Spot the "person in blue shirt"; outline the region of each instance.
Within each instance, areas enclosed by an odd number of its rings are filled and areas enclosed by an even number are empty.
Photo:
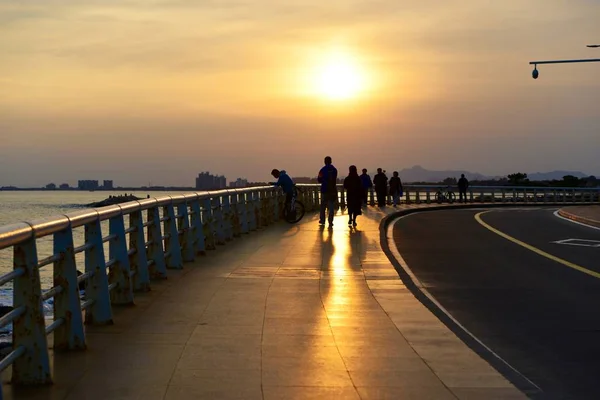
[[[373,184],[371,178],[367,173],[367,169],[362,169],[362,173],[360,177],[364,191],[363,196],[363,204],[366,205],[368,204],[368,194],[369,190],[373,187]]]
[[[286,194],[286,198],[285,203],[287,208],[291,202],[294,194],[294,185],[293,181],[287,174],[284,170],[280,171],[276,169],[272,169],[271,175],[278,180],[275,182],[273,184],[282,188],[283,192]]]
[[[325,210],[328,209],[328,217],[329,227],[333,227],[334,209],[337,198],[337,179],[338,173],[337,169],[333,166],[331,157],[327,156],[324,160],[325,166],[320,169],[318,176],[318,181],[321,185],[321,195],[320,216],[319,225],[325,225]]]

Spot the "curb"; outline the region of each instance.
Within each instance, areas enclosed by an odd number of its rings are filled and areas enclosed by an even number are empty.
[[[580,216],[569,212],[562,208],[558,210],[558,214],[563,217],[573,221],[575,221],[582,224],[600,228],[600,221],[598,221]]]
[[[413,295],[451,331],[473,351],[487,362],[512,384],[530,398],[534,399],[543,398],[542,390],[518,371],[511,366],[475,337],[462,326],[427,293],[420,287],[419,283],[414,281],[411,275],[405,268],[393,255],[390,249],[387,237],[387,229],[391,223],[400,217],[421,212],[463,209],[490,208],[515,208],[514,204],[499,204],[486,206],[482,204],[463,204],[459,205],[446,205],[402,210],[386,216],[380,221],[380,240],[381,248],[396,270],[400,278]],[[527,207],[539,207],[541,206],[532,204]],[[546,206],[554,206],[557,204],[546,204]],[[519,204],[519,208],[525,206]]]

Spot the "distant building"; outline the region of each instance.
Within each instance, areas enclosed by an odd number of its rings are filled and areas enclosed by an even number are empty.
[[[237,180],[235,181],[230,182],[229,185],[230,188],[241,188],[248,187],[248,180],[243,178],[237,178]]]
[[[69,189],[70,187],[68,183],[64,183],[60,185],[59,188],[62,189]]]
[[[56,184],[52,183],[50,183],[46,185],[45,188],[49,190],[55,190],[56,188]]]
[[[113,180],[104,180],[103,183],[103,189],[106,190],[113,190],[114,188],[113,184]]]
[[[81,190],[96,190],[100,187],[99,186],[98,180],[79,180],[78,183],[78,189]]]
[[[221,189],[226,188],[227,183],[225,176],[217,176],[213,175],[208,172],[201,172],[196,179],[196,183],[195,188],[199,190],[208,190]]]

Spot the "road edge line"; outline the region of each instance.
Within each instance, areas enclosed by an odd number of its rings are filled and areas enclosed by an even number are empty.
[[[519,390],[529,397],[538,396],[543,393],[542,389],[496,353],[455,319],[450,312],[443,307],[427,289],[421,284],[399,252],[394,241],[391,241],[399,260],[390,247],[388,233],[390,229],[392,233],[396,222],[410,215],[423,212],[476,208],[481,208],[481,204],[476,206],[448,207],[435,207],[420,209],[413,209],[403,210],[389,215],[383,218],[380,224],[380,242],[382,249],[396,270],[405,285],[417,299],[453,333],[474,352],[489,364]]]
[[[600,227],[588,224],[581,221],[585,221],[585,219],[580,219],[572,214],[562,210],[561,208],[553,213],[555,217],[557,217],[566,221],[582,226],[596,230],[600,230]]]

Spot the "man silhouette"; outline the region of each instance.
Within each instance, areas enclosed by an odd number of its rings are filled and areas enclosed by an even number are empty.
[[[320,169],[318,176],[318,182],[321,183],[321,195],[320,216],[319,225],[325,225],[325,209],[328,208],[328,217],[329,227],[333,227],[334,209],[337,198],[337,177],[338,171],[332,164],[332,159],[328,155],[324,160],[325,166]]]
[[[464,174],[461,174],[461,178],[458,181],[459,196],[459,200],[462,204],[462,202],[467,202],[467,191],[469,184],[469,183]]]
[[[378,168],[377,171],[378,172],[375,176],[373,180],[377,197],[377,202],[379,207],[384,207],[386,204],[387,187],[388,181],[387,176],[383,172],[381,168]]]

